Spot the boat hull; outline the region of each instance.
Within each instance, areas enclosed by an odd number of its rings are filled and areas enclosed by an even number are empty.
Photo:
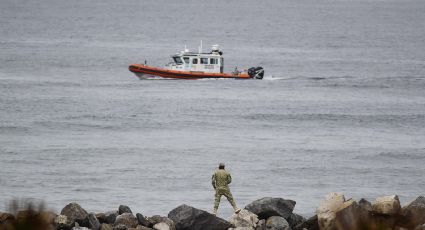
[[[157,78],[174,79],[220,79],[224,78],[233,79],[253,79],[246,73],[239,73],[235,74],[231,73],[210,73],[200,72],[186,71],[170,70],[162,68],[153,67],[141,64],[133,64],[129,66],[129,71],[133,72],[135,75],[141,79],[153,79]]]

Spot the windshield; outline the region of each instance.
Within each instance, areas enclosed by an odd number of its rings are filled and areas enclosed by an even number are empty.
[[[177,65],[183,64],[183,62],[181,58],[179,57],[173,57],[174,60]]]

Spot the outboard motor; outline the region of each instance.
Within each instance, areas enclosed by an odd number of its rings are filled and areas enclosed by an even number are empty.
[[[264,75],[264,69],[261,67],[251,67],[250,69],[249,67],[247,74],[248,72],[248,75],[252,78],[259,79],[263,79]]]

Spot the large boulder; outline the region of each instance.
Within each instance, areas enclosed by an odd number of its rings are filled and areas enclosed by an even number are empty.
[[[250,228],[253,230],[255,229],[259,220],[257,215],[245,209],[242,209],[238,214],[234,213],[231,217],[229,221],[229,222],[237,228],[239,227],[243,227]]]
[[[280,216],[271,216],[273,217],[269,217],[266,221],[266,229],[269,230],[291,230],[291,229],[288,222],[282,217]]]
[[[87,226],[87,219],[88,215],[87,211],[83,209],[80,205],[74,202],[67,205],[63,208],[60,214],[63,215],[67,216],[67,225],[72,226],[74,226],[75,221],[76,222],[81,226]]]
[[[136,217],[131,213],[124,213],[118,216],[117,217],[114,224],[114,227],[116,227],[120,225],[123,225],[127,227],[128,228],[133,228],[137,227],[138,223],[138,221]]]
[[[420,196],[402,208],[402,215],[404,216],[405,220],[405,221],[404,225],[408,228],[413,228],[419,225],[421,225],[425,223],[425,197],[421,196]]]
[[[387,196],[379,197],[373,202],[372,207],[372,212],[377,214],[392,215],[400,214],[401,208],[399,199],[397,195],[393,195],[391,196]]]
[[[345,200],[345,199],[344,195],[337,193],[329,193],[321,203],[317,209],[316,211],[318,219],[318,222],[320,229],[335,229],[336,224],[335,226],[336,211],[344,204]]]
[[[291,215],[296,203],[295,201],[291,200],[286,200],[282,198],[278,198],[264,197],[249,204],[244,208],[246,209],[257,215],[259,219],[266,219],[272,216],[280,216],[286,219],[287,218]]]
[[[231,224],[225,220],[215,216],[205,211],[183,204],[184,205],[179,206],[171,211],[168,215],[169,218],[174,221],[177,230],[225,230],[232,227],[232,224]]]
[[[367,204],[364,199],[361,206],[355,201],[351,199],[345,201],[345,197],[341,194],[335,193],[330,193],[321,203],[318,209],[317,208],[318,224],[320,229],[338,229],[351,230],[364,229],[364,223],[366,223],[368,216],[368,211]]]
[[[132,213],[131,209],[127,206],[125,205],[120,205],[118,209],[118,214],[120,215],[124,213]]]

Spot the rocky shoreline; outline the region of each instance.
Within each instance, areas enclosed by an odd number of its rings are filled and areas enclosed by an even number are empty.
[[[400,230],[425,230],[425,198],[421,196],[401,208],[399,199],[397,195],[380,197],[372,202],[362,199],[358,201],[347,199],[342,194],[332,193],[326,196],[317,209],[315,215],[307,219],[293,212],[296,202],[291,200],[267,197],[254,201],[246,206],[240,213],[233,214],[227,221],[208,212],[183,204],[170,211],[167,217],[158,215],[147,217],[140,213],[134,213],[128,206],[120,205],[117,210],[108,211],[103,213],[89,213],[76,203],[71,203],[65,206],[59,214],[48,211],[36,210],[30,205],[27,209],[17,211],[13,213],[0,213],[0,230],[22,230],[26,229],[43,230],[175,230],[320,230],[385,230],[389,229]]]

